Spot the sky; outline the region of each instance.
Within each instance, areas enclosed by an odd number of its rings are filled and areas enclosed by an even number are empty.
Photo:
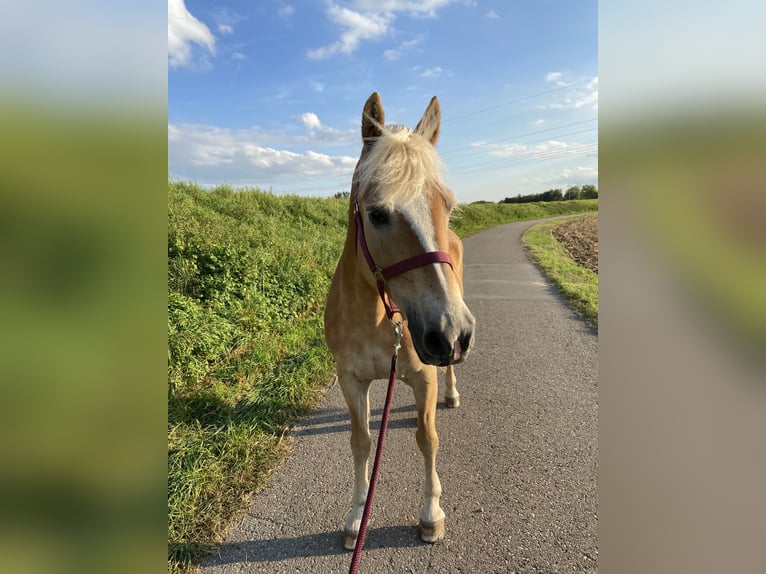
[[[598,14],[596,1],[546,0],[344,0],[304,1],[290,0],[230,1],[168,0],[168,172],[171,179],[193,181],[208,187],[220,184],[257,187],[279,193],[326,197],[350,189],[351,176],[361,149],[360,123],[363,106],[372,91],[380,92],[387,124],[416,125],[434,94],[442,107],[442,126],[437,148],[446,167],[442,178],[461,202],[490,201],[576,185],[598,184]]]

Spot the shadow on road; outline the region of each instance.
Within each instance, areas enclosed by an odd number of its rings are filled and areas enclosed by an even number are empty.
[[[346,554],[350,563],[352,553],[342,547],[342,535],[339,530],[289,538],[266,540],[255,540],[246,542],[221,544],[218,548],[218,554],[205,561],[210,565],[261,563],[274,562],[298,558],[340,555]],[[365,553],[384,548],[405,548],[428,545],[419,539],[416,526],[399,525],[370,529],[365,542]]]
[[[313,436],[341,432],[350,432],[349,413],[344,409],[324,409],[317,412],[316,416],[312,416],[300,423],[295,431],[297,436]],[[395,418],[395,415],[410,412],[415,413],[416,409],[414,403],[403,407],[392,408],[390,412],[392,417],[389,421],[389,429],[406,428],[417,429],[417,420],[415,416],[406,418]],[[379,430],[383,408],[371,409],[370,430]]]

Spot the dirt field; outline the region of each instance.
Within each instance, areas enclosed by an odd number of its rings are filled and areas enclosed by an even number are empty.
[[[598,275],[598,214],[592,216],[563,223],[554,228],[553,233],[556,238],[566,249],[577,263],[593,271]]]

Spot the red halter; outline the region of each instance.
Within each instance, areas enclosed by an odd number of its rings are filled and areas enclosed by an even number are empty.
[[[361,244],[363,255],[371,271],[375,277],[379,294],[389,320],[392,320],[394,314],[400,311],[392,300],[387,290],[388,280],[415,268],[434,263],[447,263],[454,269],[450,255],[446,252],[438,251],[428,252],[419,254],[394,264],[384,269],[377,265],[368,249],[361,214],[356,200],[354,206],[355,228],[355,243]]]

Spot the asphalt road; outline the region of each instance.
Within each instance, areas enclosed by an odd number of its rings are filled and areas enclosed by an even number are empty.
[[[436,422],[441,442],[436,464],[443,487],[442,506],[446,514],[446,537],[433,546],[419,541],[417,527],[423,471],[422,457],[415,443],[416,411],[411,391],[402,381],[397,384],[372,518],[359,572],[510,573],[596,572],[598,558],[597,335],[570,310],[527,257],[520,244],[520,236],[533,222],[519,222],[495,228],[465,239],[465,298],[477,320],[476,343],[471,357],[456,369],[462,407],[448,410],[440,404]],[[352,554],[342,549],[341,530],[350,505],[352,470],[347,411],[338,385],[333,386],[318,409],[295,429],[294,453],[285,466],[274,475],[272,486],[253,497],[245,518],[231,528],[219,550],[201,569],[206,574],[299,572],[312,573],[347,572]],[[377,437],[386,384],[379,380],[370,389],[374,445]]]

